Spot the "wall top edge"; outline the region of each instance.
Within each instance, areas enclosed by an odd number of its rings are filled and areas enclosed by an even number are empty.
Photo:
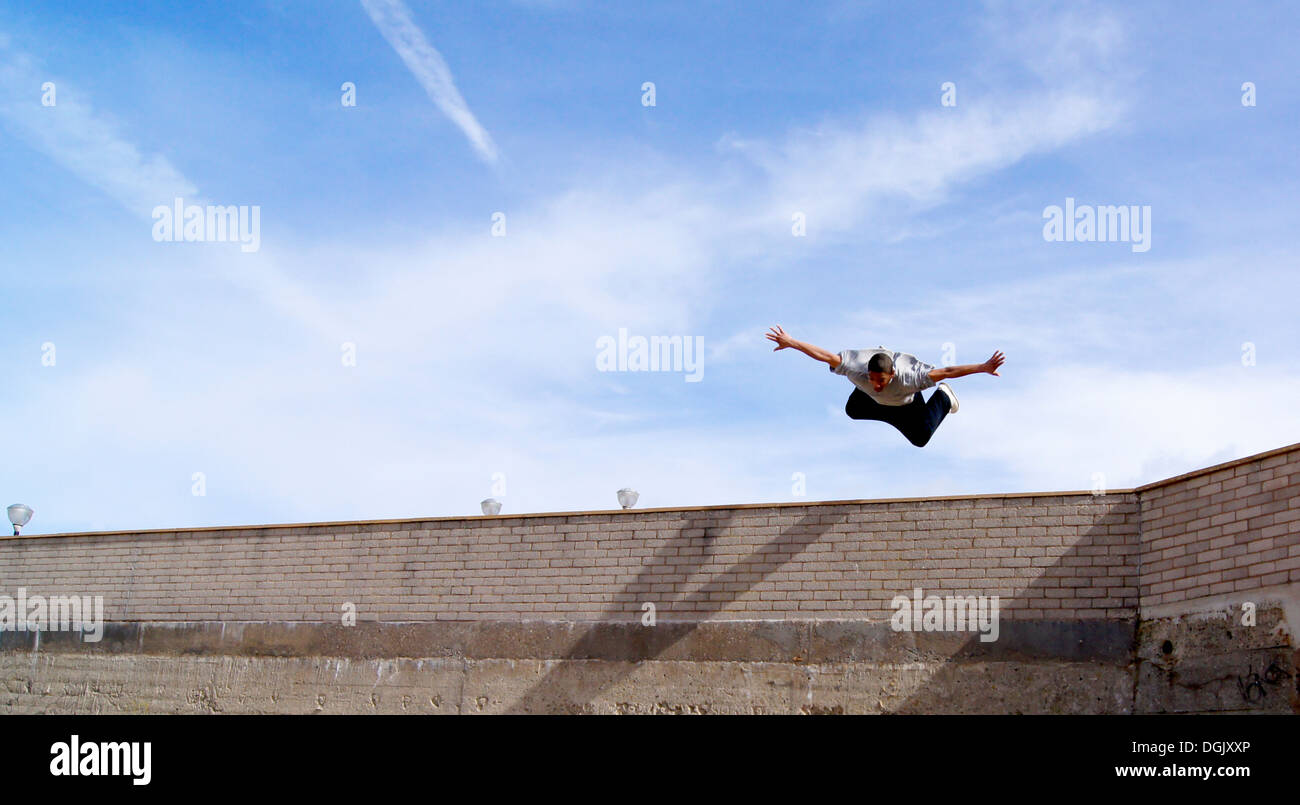
[[[767,509],[807,509],[840,506],[852,506],[972,500],[992,500],[1084,496],[1108,503],[1116,502],[1117,498],[1133,495],[1134,489],[1110,489],[1103,495],[1096,495],[1091,490],[1073,491],[973,494],[942,496],[737,504],[573,511],[418,517],[412,518],[191,527],[42,534],[0,535],[0,542],[39,539],[155,535],[188,533],[231,532],[256,530],[378,526],[441,523],[525,520],[596,516],[630,517],[659,513],[728,511],[747,511]]]
[[[1096,495],[1090,490],[1072,491],[969,494],[958,495],[794,502],[784,502],[643,508],[626,510],[618,509],[476,515],[440,516],[391,519],[260,524],[60,533],[0,536],[0,541],[173,534],[186,533],[233,532],[255,530],[380,526],[437,523],[500,521],[596,516],[635,517],[640,515],[662,513],[729,511],[875,505],[899,503],[1088,496],[1103,501],[1121,496],[1138,495],[1162,487],[1220,471],[1300,450],[1300,442],[1203,468],[1133,488],[1107,490],[1106,495]]]

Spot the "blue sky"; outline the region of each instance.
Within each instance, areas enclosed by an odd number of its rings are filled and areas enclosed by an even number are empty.
[[[614,507],[617,488],[636,487],[643,507],[797,500],[796,472],[809,500],[976,493],[1125,487],[1300,440],[1295,213],[1300,172],[1297,19],[1284,3],[1188,4],[886,3],[663,3],[651,9],[592,2],[366,2],[252,2],[177,11],[173,4],[60,2],[0,10],[0,263],[6,300],[0,354],[10,386],[0,407],[10,440],[0,490],[37,510],[28,533],[473,514],[494,493],[511,513]],[[832,351],[886,345],[940,365],[947,343],[959,364],[1006,352],[1002,374],[953,381],[963,406],[920,451],[887,426],[844,417],[850,383],[794,351],[773,353],[761,334],[773,324]],[[180,195],[192,203],[258,206],[261,246],[154,241],[152,210]],[[1150,206],[1152,244],[1046,242],[1042,212],[1070,197],[1080,204]],[[597,372],[596,340],[619,332],[704,339],[703,380],[687,383],[682,372]],[[956,84],[956,106],[941,105],[942,83]],[[356,85],[356,106],[341,104],[343,82]],[[1242,83],[1255,84],[1256,106],[1242,105]],[[655,83],[655,106],[642,105],[644,82]],[[496,212],[505,213],[505,237],[491,235]],[[793,214],[805,216],[806,237],[792,235]],[[342,344],[355,344],[356,366],[341,361]]]

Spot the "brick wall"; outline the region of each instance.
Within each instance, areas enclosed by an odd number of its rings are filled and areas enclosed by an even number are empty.
[[[884,618],[893,613],[890,600],[919,586],[925,594],[999,595],[1005,617],[1068,619],[1129,618],[1137,602],[1138,511],[1133,494],[1071,494],[643,511],[70,536],[0,540],[0,592],[104,594],[107,621],[269,620],[338,621],[345,601],[355,603],[359,620],[517,619],[639,620],[644,602],[654,603],[660,619]]]
[[[1003,617],[1052,621],[1136,618],[1138,604],[1159,603],[1300,580],[1300,444],[1143,488],[1106,494],[1066,493],[464,518],[0,538],[0,593],[104,595],[108,621],[339,621],[345,602],[355,604],[358,620],[638,620],[645,602],[653,603],[661,620],[889,618],[891,598],[920,586],[925,594],[998,595]]]
[[[1142,604],[1152,606],[1300,582],[1300,451],[1295,446],[1140,488],[1142,560],[1141,573]]]

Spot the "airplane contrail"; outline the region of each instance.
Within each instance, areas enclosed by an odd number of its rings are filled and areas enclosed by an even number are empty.
[[[441,55],[428,41],[412,20],[409,11],[402,0],[361,0],[363,6],[381,33],[401,58],[434,102],[464,133],[479,156],[489,163],[496,163],[498,156],[497,149],[488,132],[480,125],[454,84],[450,69]]]

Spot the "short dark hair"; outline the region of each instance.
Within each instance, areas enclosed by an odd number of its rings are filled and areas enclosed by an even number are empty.
[[[894,369],[894,364],[891,356],[886,353],[877,353],[869,359],[868,368],[868,372],[878,372],[884,374],[892,373]]]

